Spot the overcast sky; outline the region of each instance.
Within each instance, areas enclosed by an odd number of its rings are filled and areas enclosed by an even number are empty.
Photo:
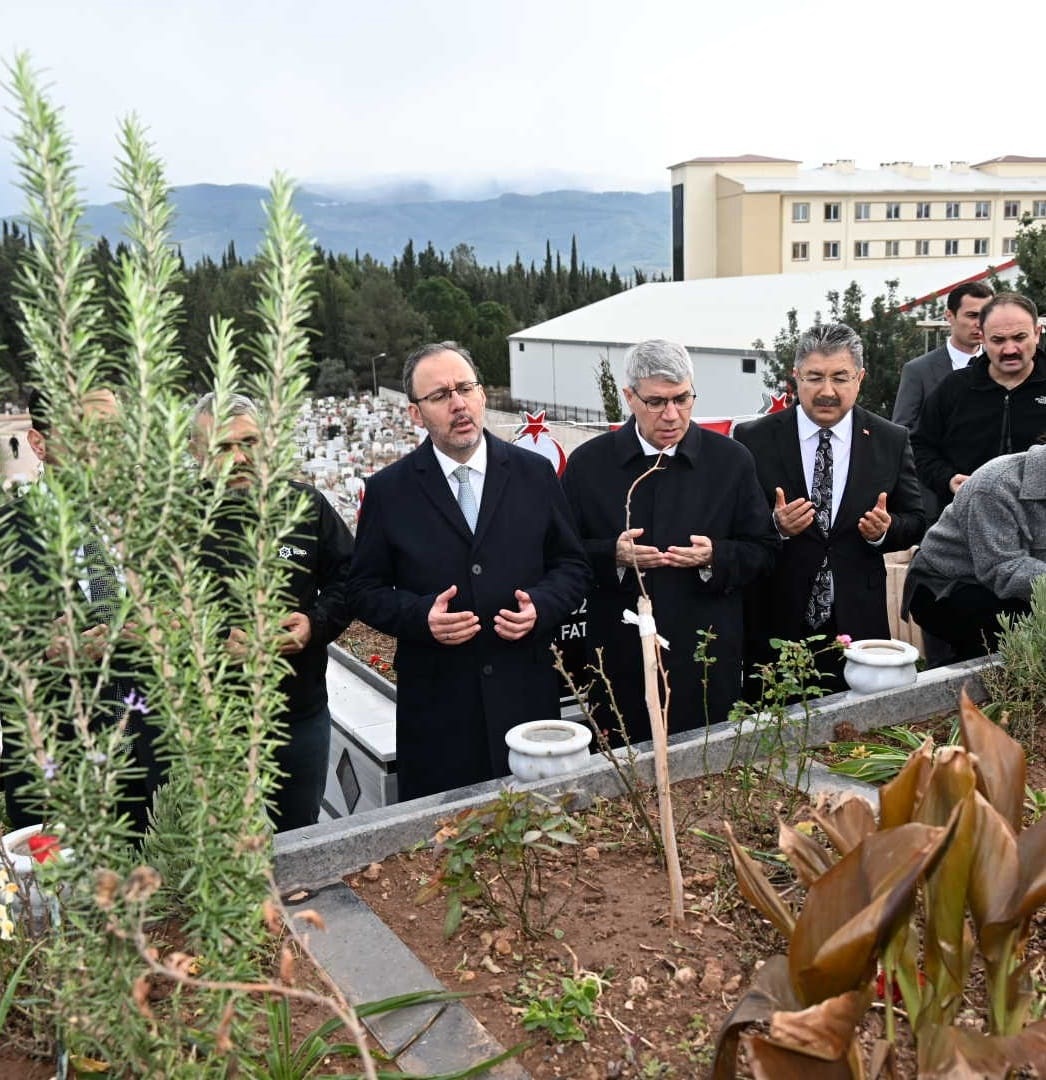
[[[927,163],[1015,154],[1046,156],[1046,133],[1041,129],[1043,7],[1026,0],[1001,5],[884,0],[872,3],[681,0],[431,0],[239,0],[10,0],[3,6],[3,60],[26,49],[63,106],[90,201],[109,201],[117,119],[135,110],[148,126],[173,184],[265,182],[278,167],[303,182],[360,185],[388,179],[422,179],[462,195],[490,189],[532,191],[568,186],[595,189],[665,190],[668,165],[691,157],[751,153],[797,158],[811,165],[845,156],[867,166],[901,158]],[[20,207],[7,140],[0,162],[0,213]],[[3,114],[0,133],[9,137],[14,120]]]

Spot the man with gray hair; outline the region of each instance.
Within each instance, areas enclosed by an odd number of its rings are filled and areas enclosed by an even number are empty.
[[[925,529],[925,516],[907,430],[855,404],[865,372],[860,336],[843,323],[816,325],[800,338],[794,366],[798,405],[740,426],[734,435],[754,456],[761,486],[783,545],[773,573],[750,590],[746,607],[749,662],[766,663],[776,658],[770,639],[800,640],[819,634],[831,641],[840,632],[854,639],[890,637],[883,554],[917,544]],[[817,658],[828,688],[841,689],[842,655],[823,654]]]
[[[658,632],[670,643],[663,655],[670,681],[669,731],[675,732],[726,719],[731,704],[741,695],[742,587],[771,568],[779,541],[766,514],[751,454],[734,441],[690,422],[695,399],[692,362],[684,346],[658,339],[638,343],[626,353],[624,397],[633,415],[622,428],[596,437],[573,450],[562,481],[594,571],[595,586],[589,597],[587,647],[603,649],[603,665],[631,742],[651,737],[644,697],[640,638],[634,627],[622,624],[622,612],[635,609],[641,582],[652,600]],[[612,733],[616,726],[605,689],[596,683],[592,698],[598,724]],[[713,663],[704,666],[693,659],[701,630],[713,633],[707,649]]]
[[[292,668],[279,685],[286,698],[286,741],[277,749],[276,763],[283,774],[269,810],[276,832],[314,824],[318,819],[327,773],[331,724],[326,685],[327,647],[352,621],[347,582],[354,547],[353,534],[317,489],[292,481],[291,490],[308,493],[309,509],[291,536],[275,538],[281,558],[287,560],[286,615],[281,624],[285,632],[279,647]],[[191,450],[200,466],[204,484],[224,480],[228,506],[204,546],[204,560],[221,582],[229,579],[247,554],[238,540],[247,526],[250,489],[255,481],[254,458],[261,439],[254,401],[238,393],[227,397],[219,426],[215,432],[215,394],[207,394],[197,404],[193,413]],[[234,658],[241,651],[247,635],[243,627],[231,626],[225,646]]]

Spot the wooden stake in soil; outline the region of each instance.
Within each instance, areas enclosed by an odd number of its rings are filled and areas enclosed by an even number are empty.
[[[651,599],[645,593],[636,600],[643,661],[645,695],[653,741],[655,772],[662,842],[664,850],[670,897],[670,927],[684,920],[682,876],[677,847],[670,787],[667,741],[667,722],[662,707],[659,686],[660,670],[656,629]]]

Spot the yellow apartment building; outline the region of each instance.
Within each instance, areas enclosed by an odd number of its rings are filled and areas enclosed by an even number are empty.
[[[916,165],[908,161],[885,162],[877,169],[857,169],[853,160],[840,160],[804,170],[798,161],[753,155],[735,157],[697,158],[671,166],[672,204],[672,263],[674,280],[868,267],[888,270],[891,264],[980,258],[1004,262],[1014,255],[1017,227],[1024,215],[1046,221],[1046,157],[1003,156],[975,164],[953,161],[946,165]]]

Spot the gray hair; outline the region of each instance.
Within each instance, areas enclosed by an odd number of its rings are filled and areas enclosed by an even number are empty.
[[[225,398],[226,412],[229,417],[245,415],[257,417],[258,411],[256,405],[250,397],[237,393],[232,393]],[[207,392],[197,401],[193,409],[192,416],[193,429],[197,427],[202,417],[207,416],[214,417],[215,392]]]
[[[456,353],[467,362],[478,382],[479,379],[478,370],[468,350],[454,341],[444,341],[423,345],[410,354],[404,362],[402,378],[404,391],[408,400],[414,403],[413,386],[413,380],[414,372],[419,362],[426,358],[447,351]]]
[[[851,327],[842,323],[828,323],[813,326],[800,337],[796,350],[794,366],[797,370],[811,354],[817,353],[829,357],[844,351],[849,352],[857,370],[863,369],[863,345],[859,336]]]
[[[624,365],[626,385],[635,389],[639,381],[645,378],[661,378],[672,383],[693,382],[693,365],[687,349],[679,344],[662,339],[650,339],[632,346],[625,354]]]

